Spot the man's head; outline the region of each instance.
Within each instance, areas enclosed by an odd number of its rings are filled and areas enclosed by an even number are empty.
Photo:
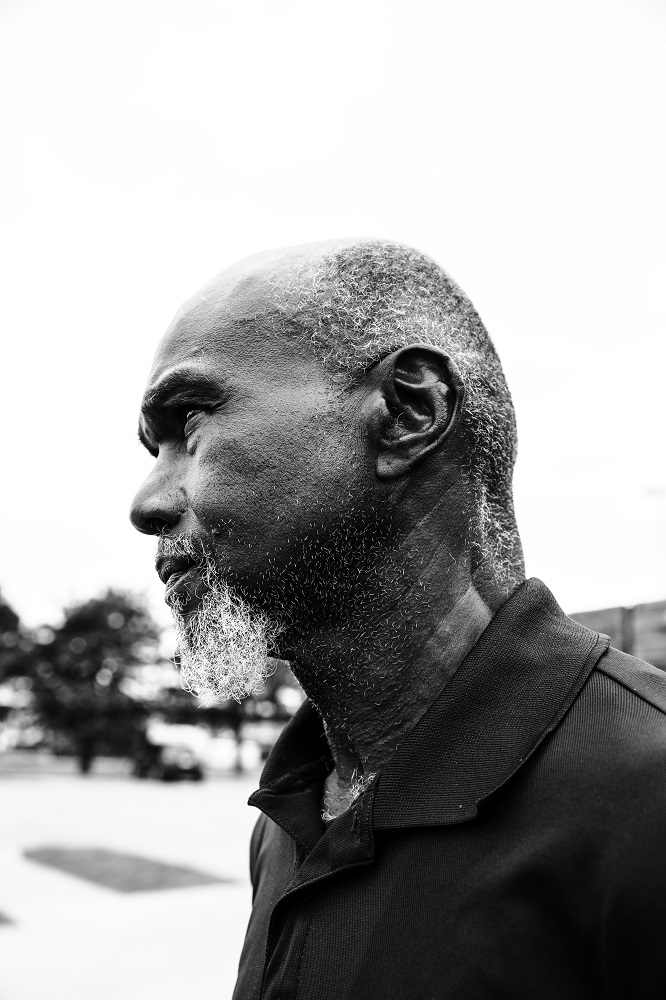
[[[465,295],[431,259],[397,243],[364,240],[323,243],[258,255],[224,272],[182,308],[158,348],[144,399],[140,429],[142,439],[158,460],[135,500],[131,518],[139,530],[160,535],[161,577],[169,577],[168,600],[180,609],[183,650],[196,634],[203,607],[211,621],[210,594],[220,596],[228,614],[238,612],[246,621],[266,624],[267,632],[255,628],[257,663],[278,631],[281,655],[298,656],[305,642],[316,649],[342,633],[349,643],[395,644],[396,637],[389,608],[401,589],[415,586],[419,567],[435,561],[437,587],[472,582],[495,601],[523,579],[522,556],[513,513],[511,480],[516,444],[514,412],[498,358],[478,315]]]

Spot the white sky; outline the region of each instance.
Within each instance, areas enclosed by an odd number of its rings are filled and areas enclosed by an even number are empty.
[[[153,543],[132,531],[125,516],[132,494],[151,462],[136,440],[137,408],[155,345],[181,301],[232,261],[261,249],[341,235],[380,235],[412,243],[438,259],[471,295],[499,349],[517,405],[521,448],[515,490],[529,573],[544,578],[567,611],[661,599],[666,596],[666,474],[664,464],[664,376],[666,317],[666,4],[657,0],[433,0],[426,2],[275,0],[113,0],[0,0],[0,170],[3,456],[0,587],[28,624],[56,620],[62,604],[114,585],[146,590],[162,616],[162,593],[152,567]]]

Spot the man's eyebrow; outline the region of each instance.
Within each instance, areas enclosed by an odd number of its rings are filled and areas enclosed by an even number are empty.
[[[218,382],[202,372],[190,369],[178,369],[168,373],[157,384],[147,391],[144,397],[141,408],[142,413],[147,416],[152,416],[168,403],[169,399],[179,393],[197,393],[207,398],[220,396],[222,388]]]

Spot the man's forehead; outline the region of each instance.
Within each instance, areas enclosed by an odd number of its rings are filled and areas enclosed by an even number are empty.
[[[176,315],[174,322],[194,311],[198,313],[202,311],[229,308],[242,312],[247,309],[268,308],[274,297],[276,289],[280,290],[281,302],[288,301],[290,293],[299,296],[301,281],[307,281],[324,259],[329,258],[337,251],[364,242],[350,239],[337,239],[274,249],[250,256],[235,263],[216,276],[185,302]]]
[[[273,307],[278,293],[281,311],[289,311],[290,301],[296,306],[300,298],[299,274],[310,272],[319,260],[350,242],[346,240],[334,240],[268,251],[244,259],[228,268],[205,285],[181,306],[161,341],[154,359],[150,382],[156,381],[169,369],[188,360],[208,361],[226,356],[231,360],[236,352],[243,349],[253,332],[262,337],[267,336],[267,324],[261,322]]]
[[[234,356],[243,346],[256,327],[260,333],[261,319],[270,307],[269,287],[255,275],[233,277],[225,274],[215,279],[184,303],[178,311],[160,343],[154,358],[150,381],[158,379],[167,371],[177,365],[190,362],[209,363],[213,360],[226,358],[233,363]]]

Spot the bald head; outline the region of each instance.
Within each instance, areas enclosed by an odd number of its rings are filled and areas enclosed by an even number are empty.
[[[269,418],[282,395],[294,421],[303,407],[318,424],[317,440],[325,430],[322,414],[331,420],[328,442],[340,433],[331,399],[343,400],[362,387],[377,363],[413,345],[430,348],[436,356],[449,358],[461,382],[457,405],[458,465],[468,484],[466,509],[457,512],[464,522],[475,581],[483,586],[485,579],[506,595],[524,578],[522,552],[514,518],[511,483],[516,451],[515,416],[497,353],[469,298],[431,258],[407,246],[383,240],[334,240],[266,252],[241,260],[206,285],[182,307],[159,347],[146,395],[146,420],[164,385],[168,390],[174,373],[222,384],[232,371],[250,404]],[[419,475],[436,495],[441,486],[442,463],[420,461]],[[301,489],[320,489],[321,464],[312,469],[302,457]],[[268,433],[255,421],[253,455],[268,451]],[[200,397],[207,406],[227,391],[213,386]],[[444,438],[437,438],[421,455],[434,455]],[[401,401],[389,408],[400,419]],[[309,368],[315,362],[318,376]]]
[[[509,591],[524,577],[522,550],[515,522],[512,494],[512,479],[517,449],[515,414],[501,364],[488,333],[469,298],[431,257],[391,240],[330,240],[272,251],[248,258],[222,274],[204,295],[220,290],[248,317],[262,318],[270,327],[310,345],[331,383],[342,391],[360,383],[370,366],[397,349],[412,344],[431,345],[447,353],[460,371],[466,389],[461,423],[467,444],[467,464],[473,495],[470,517],[470,540],[476,572],[496,579]]]
[[[241,259],[210,280],[182,305],[176,314],[171,329],[178,325],[184,317],[194,315],[199,321],[208,319],[213,326],[216,321],[224,322],[232,315],[238,319],[257,319],[266,314],[270,314],[278,307],[287,314],[296,311],[306,289],[307,282],[315,274],[320,273],[331,256],[359,245],[357,241],[338,239],[269,250]]]

